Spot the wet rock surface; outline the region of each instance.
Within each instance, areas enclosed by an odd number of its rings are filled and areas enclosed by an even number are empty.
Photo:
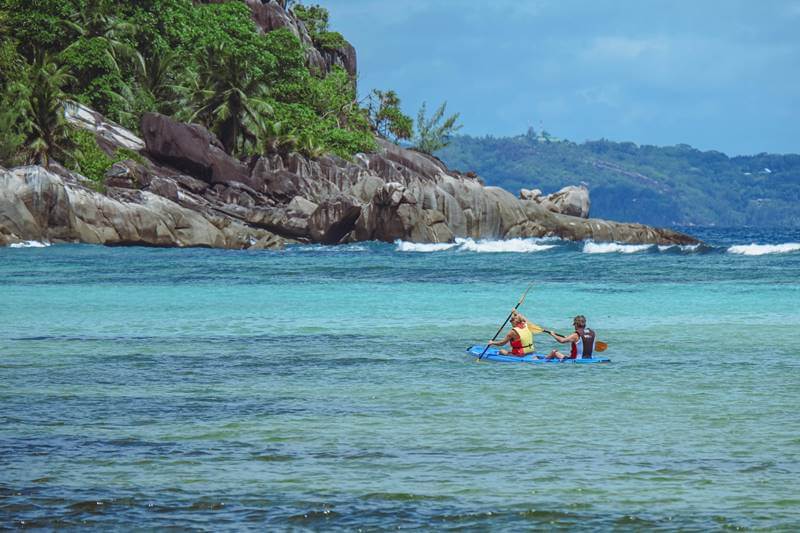
[[[377,152],[357,155],[350,161],[328,155],[313,160],[297,154],[282,155],[271,154],[240,161],[224,152],[218,139],[201,125],[180,123],[166,116],[149,113],[142,118],[139,159],[120,161],[107,172],[104,192],[98,192],[96,185],[55,163],[48,169],[32,166],[0,171],[0,244],[32,240],[163,246],[203,246],[229,248],[275,248],[290,242],[336,243],[368,240],[428,242],[449,242],[456,238],[495,239],[554,236],[575,240],[615,241],[625,243],[696,244],[695,238],[671,230],[588,218],[589,200],[586,188],[567,188],[547,197],[532,193],[523,200],[500,188],[484,186],[477,176],[451,171],[438,159],[379,139]],[[129,148],[136,136],[94,115],[78,125],[98,135],[98,130],[116,132],[104,138],[110,148]]]

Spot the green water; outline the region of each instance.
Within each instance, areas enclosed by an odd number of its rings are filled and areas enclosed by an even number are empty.
[[[800,280],[800,253],[741,256],[724,251],[739,235],[711,235],[724,243],[711,250],[589,254],[568,243],[533,253],[399,252],[394,245],[370,244],[256,253],[203,250],[116,249],[84,246],[0,250],[0,527],[90,525],[103,528],[312,529],[466,528],[471,529],[589,528],[599,530],[747,528],[797,530],[800,526]],[[608,347],[609,365],[509,365],[475,362],[463,348],[489,339],[530,281],[536,282],[522,309],[535,322],[568,332],[572,314],[583,313]],[[556,346],[545,336],[536,336],[538,352]]]

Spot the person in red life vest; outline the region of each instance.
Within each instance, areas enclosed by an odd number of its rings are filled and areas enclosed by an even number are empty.
[[[579,315],[574,318],[573,323],[575,330],[573,333],[565,337],[553,332],[547,331],[555,340],[562,344],[571,343],[571,350],[569,355],[561,353],[554,349],[550,353],[546,359],[552,359],[557,358],[560,360],[567,358],[571,359],[582,358],[591,358],[594,349],[595,341],[595,332],[586,327],[586,319],[584,315]]]
[[[533,333],[540,333],[542,330],[535,325],[528,322],[526,318],[514,309],[511,314],[511,321],[512,327],[504,338],[496,341],[490,340],[487,345],[503,346],[510,343],[511,351],[503,349],[499,350],[500,354],[522,357],[533,352],[534,348]]]

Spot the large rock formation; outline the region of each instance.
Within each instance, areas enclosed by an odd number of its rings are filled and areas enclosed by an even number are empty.
[[[674,231],[559,214],[534,201],[518,199],[504,189],[483,186],[478,178],[451,171],[436,158],[380,140],[376,153],[358,154],[351,162],[331,155],[312,160],[298,154],[261,156],[242,161],[227,155],[214,135],[200,125],[184,124],[159,114],[146,114],[141,121],[142,139],[79,105],[68,114],[69,121],[92,132],[107,149],[141,147],[142,160],[117,162],[108,172],[104,194],[93,190],[89,181],[56,165],[49,170],[38,167],[24,167],[0,172],[0,244],[24,240],[71,241],[108,244],[138,244],[158,246],[206,246],[235,248],[279,246],[288,241],[332,243],[366,240],[432,242],[447,242],[459,237],[494,239],[550,236],[631,243],[690,244],[697,240]],[[583,215],[584,205],[578,200],[576,214]],[[571,202],[564,201],[559,209],[570,209]]]
[[[262,247],[282,247],[285,240],[265,230],[249,227],[229,218],[189,209],[152,192],[120,189],[110,189],[108,194],[101,194],[68,177],[64,178],[41,167],[31,166],[10,170],[0,169],[0,245],[32,240],[54,242],[78,242],[113,245],[188,246],[231,248],[247,248],[257,243]]]
[[[539,189],[530,190],[521,188],[519,196],[520,200],[529,200],[537,203],[549,211],[556,213],[585,218],[589,217],[591,203],[588,189],[583,186],[567,186],[554,193],[546,196],[545,197]]]

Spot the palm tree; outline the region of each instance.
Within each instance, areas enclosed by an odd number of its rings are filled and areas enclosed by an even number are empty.
[[[298,146],[300,153],[312,159],[316,159],[324,155],[326,150],[324,145],[312,134],[307,132],[301,135],[299,139]]]
[[[25,144],[34,162],[48,167],[51,153],[64,150],[64,144],[67,134],[67,125],[64,115],[63,103],[65,95],[62,89],[72,78],[64,67],[53,62],[47,54],[40,53],[30,67],[25,82],[18,82],[12,90],[20,97],[21,107],[22,130],[26,135]]]
[[[268,91],[265,83],[251,74],[248,62],[226,52],[222,45],[215,45],[208,48],[201,58],[191,100],[194,111],[189,120],[199,120],[215,133],[229,154],[239,153],[247,142],[254,142],[257,137],[258,124],[264,117],[272,114],[273,109],[265,99]]]
[[[13,166],[20,155],[20,148],[23,144],[26,136],[19,131],[19,118],[21,113],[19,107],[18,102],[8,100],[4,97],[0,102],[0,129],[3,133],[0,137],[0,165]]]
[[[83,40],[100,39],[105,45],[107,56],[117,73],[121,72],[118,59],[127,59],[132,61],[135,68],[143,73],[145,67],[143,58],[136,48],[125,42],[123,37],[135,34],[135,27],[131,24],[118,19],[112,14],[113,4],[110,0],[87,0],[85,8],[77,10],[72,19],[64,21],[65,25],[80,37],[62,52],[66,52]]]
[[[295,150],[299,143],[299,139],[293,130],[287,128],[283,122],[278,121],[276,122],[270,122],[260,125],[259,130],[259,136],[263,153],[276,153],[283,156],[288,154]]]
[[[140,78],[140,86],[152,99],[159,110],[172,109],[186,90],[176,78],[180,78],[186,72],[180,61],[182,56],[177,50],[171,49],[160,51],[155,51],[144,59],[144,69]]]

